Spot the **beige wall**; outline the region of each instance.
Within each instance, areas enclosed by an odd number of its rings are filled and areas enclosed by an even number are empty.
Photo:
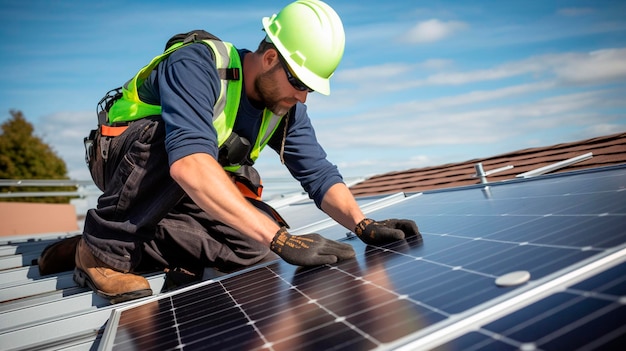
[[[73,205],[69,204],[49,204],[0,202],[0,236],[11,236],[25,234],[34,234],[75,231],[78,230],[76,211]]]

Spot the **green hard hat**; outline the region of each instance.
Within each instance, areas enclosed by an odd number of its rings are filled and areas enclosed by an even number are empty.
[[[343,55],[345,43],[345,36],[342,23],[336,12],[327,4],[318,0],[298,0],[284,7],[279,13],[272,16],[263,18],[262,22],[267,36],[275,46],[299,80],[312,89],[326,95],[330,95],[330,87],[329,80],[340,62]]]

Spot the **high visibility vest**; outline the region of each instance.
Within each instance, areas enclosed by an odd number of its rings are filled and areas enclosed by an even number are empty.
[[[217,132],[218,140],[218,146],[222,146],[231,134],[236,118],[240,100],[242,87],[241,71],[242,66],[238,51],[232,44],[218,40],[203,40],[197,41],[205,44],[213,51],[221,85],[220,93],[214,107],[213,125]],[[138,94],[138,88],[149,76],[153,69],[163,60],[177,50],[194,42],[186,43],[180,42],[172,45],[162,54],[153,58],[149,64],[144,67],[122,87],[122,97],[113,104],[108,113],[108,123],[128,122],[155,115],[160,115],[162,110],[160,105],[153,105],[141,101]],[[265,108],[260,129],[254,144],[249,154],[249,159],[254,162],[258,157],[260,152],[268,142],[281,121],[282,116],[277,116]],[[224,166],[225,170],[235,172],[240,165]]]

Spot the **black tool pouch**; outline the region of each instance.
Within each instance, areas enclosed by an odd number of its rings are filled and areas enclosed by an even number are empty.
[[[84,138],[84,142],[86,155],[86,163],[92,177],[92,179],[96,185],[100,190],[104,191],[104,163],[105,161],[102,156],[100,141],[101,138],[99,129],[95,130],[91,130],[89,136]]]
[[[104,177],[104,164],[106,161],[106,154],[109,150],[102,150],[103,144],[102,146],[101,137],[100,126],[108,124],[108,112],[113,103],[119,99],[122,95],[122,87],[110,90],[99,102],[96,110],[98,121],[98,128],[90,131],[89,135],[84,138],[85,154],[85,160],[93,180],[100,190],[104,191],[105,186]]]
[[[219,164],[223,167],[241,165],[252,165],[253,163],[249,156],[251,149],[251,143],[245,138],[240,136],[233,132],[232,132],[226,141],[219,148],[218,160]]]

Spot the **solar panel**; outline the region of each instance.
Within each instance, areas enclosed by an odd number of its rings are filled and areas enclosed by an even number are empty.
[[[102,344],[105,349],[248,349],[252,350],[433,348],[444,344],[441,349],[521,348],[561,349],[581,319],[593,322],[624,315],[624,265],[626,258],[626,175],[625,168],[612,168],[601,171],[581,173],[414,195],[368,213],[373,218],[411,218],[418,223],[423,236],[379,247],[367,246],[354,237],[345,239],[356,249],[357,258],[336,264],[306,269],[292,266],[279,260],[164,295],[115,311],[109,321]],[[626,324],[623,317],[605,327],[586,330],[589,349],[626,338]],[[496,286],[496,278],[519,271],[531,274],[528,282],[508,287]],[[345,235],[346,229],[325,225],[317,231],[326,236]],[[540,328],[545,334],[536,331],[535,325],[550,325]]]

